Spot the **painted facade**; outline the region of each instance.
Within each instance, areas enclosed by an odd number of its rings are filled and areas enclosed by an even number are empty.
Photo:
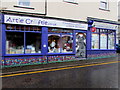
[[[14,0],[15,1],[10,1],[4,0],[3,2],[2,0],[1,15],[1,20],[0,41],[2,44],[0,47],[0,54],[1,64],[3,67],[16,66],[24,65],[45,64],[49,63],[62,62],[80,60],[88,59],[103,58],[108,57],[115,56],[116,52],[115,44],[116,42],[116,31],[118,27],[116,20],[117,20],[117,15],[115,9],[117,7],[112,5],[116,5],[116,2],[109,2],[109,9],[107,10],[101,10],[99,7],[99,2],[76,2],[72,3],[64,0],[60,0],[58,1],[59,2],[47,0],[49,1],[44,0],[38,3],[42,4],[42,9],[35,4],[38,1],[30,2],[30,6],[24,6],[18,5],[18,2]],[[90,8],[95,10],[93,10],[89,14],[88,9],[90,12]],[[83,12],[83,7],[85,11],[86,10],[87,11]],[[99,13],[94,13],[94,12],[98,12]],[[57,6],[59,5],[60,7]],[[67,10],[72,10],[70,11]]]

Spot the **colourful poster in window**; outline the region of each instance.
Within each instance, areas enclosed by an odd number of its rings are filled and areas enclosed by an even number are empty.
[[[99,49],[99,34],[92,34],[92,49]]]
[[[109,34],[108,37],[108,49],[114,49],[114,40],[115,42],[114,38],[114,34],[112,35],[113,34]]]
[[[107,35],[105,34],[101,34],[100,37],[100,49],[107,49]]]

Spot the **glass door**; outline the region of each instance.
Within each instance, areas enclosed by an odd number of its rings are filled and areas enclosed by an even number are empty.
[[[81,58],[85,58],[86,56],[86,33],[82,32],[76,32],[76,57]]]

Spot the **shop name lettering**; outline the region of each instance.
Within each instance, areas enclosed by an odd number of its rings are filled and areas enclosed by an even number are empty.
[[[8,17],[10,18],[6,19],[6,23],[12,23],[17,24],[21,24],[34,25],[32,24],[37,25],[49,25],[56,26],[56,24],[51,22],[49,22],[45,20],[33,19],[34,20],[28,19],[24,19],[18,18],[14,18]]]

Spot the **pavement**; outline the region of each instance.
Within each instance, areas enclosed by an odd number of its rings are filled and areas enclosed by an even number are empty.
[[[82,65],[90,64],[99,63],[109,62],[116,61],[120,60],[120,54],[116,54],[118,55],[115,57],[104,58],[96,59],[87,59],[75,61],[65,62],[51,63],[46,64],[34,65],[19,66],[14,67],[10,67],[2,68],[2,74],[16,73],[25,72],[34,71],[47,69],[51,69],[65,67],[73,66]]]

